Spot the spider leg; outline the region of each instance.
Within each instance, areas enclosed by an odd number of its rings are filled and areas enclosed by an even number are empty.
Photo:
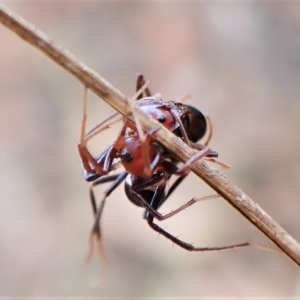
[[[160,206],[163,201],[161,198],[164,197],[165,183],[164,179],[158,185],[149,204],[145,199],[140,196],[140,200],[143,204],[143,205],[149,213],[144,215],[148,223],[148,224],[152,229],[165,237],[170,240],[175,244],[184,249],[190,251],[198,251],[202,252],[207,251],[217,251],[230,249],[247,246],[251,245],[248,242],[229,245],[225,246],[207,247],[196,247],[191,244],[187,243],[176,237],[160,227],[154,221],[154,217],[160,221],[170,217],[176,214],[180,211],[197,202],[202,198],[197,199],[193,199],[188,202],[184,205],[170,213],[163,216],[157,212],[157,208]]]

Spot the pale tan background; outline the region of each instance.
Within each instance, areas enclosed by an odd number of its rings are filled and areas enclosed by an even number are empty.
[[[0,295],[29,296],[97,296],[157,297],[184,298],[190,297],[300,296],[300,274],[295,265],[284,256],[249,247],[232,251],[208,253],[190,253],[178,248],[151,230],[142,218],[142,210],[134,206],[127,200],[121,187],[109,198],[103,219],[105,245],[110,266],[110,271],[100,287],[93,289],[91,284],[95,278],[103,273],[102,265],[96,257],[87,268],[82,268],[92,217],[87,191],[88,187],[81,175],[81,166],[76,146],[78,140],[82,105],[83,85],[1,25],[0,30],[0,106],[0,166],[1,170],[0,191]],[[153,92],[161,92],[165,99],[178,99],[188,93],[193,95],[191,103],[211,116],[215,131],[211,146],[219,151],[221,159],[233,165],[233,169],[225,173],[235,182],[298,240],[300,240],[299,196],[300,192],[299,132],[300,122],[300,2],[294,2],[167,2],[5,2],[5,4],[31,22],[98,72],[128,96],[134,93],[136,72],[143,72],[150,81]],[[196,245],[224,245],[248,240],[266,245],[272,246],[254,227],[250,225],[223,200],[219,199],[196,205],[163,224],[171,232]],[[161,210],[166,213],[194,196],[210,195],[212,191],[191,174]],[[113,110],[90,93],[90,127]],[[98,153],[113,142],[117,129],[112,129],[98,138],[91,148]],[[104,186],[97,189],[99,198]]]

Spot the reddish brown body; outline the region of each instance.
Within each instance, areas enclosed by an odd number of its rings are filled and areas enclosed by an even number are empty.
[[[219,250],[243,246],[246,243],[222,247],[195,247],[182,241],[170,234],[153,222],[154,218],[160,221],[172,216],[195,203],[194,199],[168,214],[162,216],[157,210],[187,175],[193,163],[204,157],[217,157],[218,153],[210,149],[207,144],[211,137],[211,133],[205,145],[197,143],[206,133],[207,129],[206,117],[194,107],[182,103],[171,101],[165,101],[151,96],[150,90],[146,87],[144,92],[139,97],[136,103],[144,112],[150,115],[187,144],[199,151],[179,169],[178,165],[178,159],[154,139],[154,131],[143,133],[136,123],[126,120],[115,142],[98,157],[94,158],[87,149],[83,131],[81,141],[78,147],[83,164],[85,180],[93,182],[90,191],[91,199],[95,218],[95,222],[92,233],[100,239],[101,235],[99,221],[103,211],[105,200],[116,187],[125,180],[125,192],[130,201],[137,205],[145,208],[144,216],[151,228],[181,247],[191,251]],[[98,209],[92,187],[110,181],[114,182],[106,192]],[[107,175],[118,167],[118,159],[126,171],[115,175]],[[173,174],[180,176],[167,191],[167,183]],[[145,83],[144,78],[140,75],[137,82],[137,90],[140,90]],[[83,120],[82,131],[86,128]],[[147,98],[142,98],[144,93]]]

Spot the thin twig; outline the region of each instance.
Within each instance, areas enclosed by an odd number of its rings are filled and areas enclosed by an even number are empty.
[[[76,77],[87,87],[122,114],[126,114],[126,108],[127,106],[126,97],[109,83],[77,59],[71,54],[55,44],[49,38],[32,26],[2,6],[0,6],[0,22],[14,32],[20,37],[32,45],[37,48],[70,73]],[[271,240],[276,245],[293,261],[300,267],[300,245],[278,224],[241,190],[216,169],[210,166],[204,159],[193,165],[192,170],[196,174],[227,201]],[[162,144],[178,157],[181,161],[185,162],[193,155],[194,151],[178,138],[152,118],[137,107],[135,109],[144,130],[149,131],[150,129],[160,127],[160,130],[156,131],[155,138]]]

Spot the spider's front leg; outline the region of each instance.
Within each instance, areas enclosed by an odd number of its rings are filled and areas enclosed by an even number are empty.
[[[156,182],[156,189],[153,193],[151,198],[148,193],[147,199],[143,197],[141,191],[137,191],[132,188],[131,192],[140,202],[142,206],[146,208],[145,218],[147,221],[149,226],[155,231],[164,236],[175,244],[186,250],[191,251],[201,251],[199,252],[208,251],[217,251],[237,248],[240,247],[248,246],[251,244],[248,242],[228,245],[224,246],[206,247],[196,247],[189,243],[183,241],[172,234],[171,234],[155,223],[154,222],[154,218],[160,221],[164,220],[173,216],[195,203],[204,200],[218,197],[220,195],[212,195],[212,196],[195,199],[194,198],[178,208],[169,213],[164,215],[160,214],[157,210],[162,203],[167,199],[169,195],[165,195],[165,188],[167,177],[161,179]],[[155,182],[153,178],[153,182],[149,183],[149,185]],[[175,183],[175,188],[179,185]]]
[[[116,151],[114,146],[111,146],[107,149],[99,156],[95,158],[90,152],[87,147],[87,142],[90,138],[90,136],[94,136],[94,133],[101,132],[101,129],[97,126],[87,133],[89,134],[86,136],[86,130],[87,108],[87,88],[85,88],[84,98],[83,105],[83,115],[81,124],[80,139],[78,145],[78,149],[81,160],[83,165],[84,173],[84,178],[88,181],[93,181],[99,177],[103,175],[107,175],[110,171],[116,169],[113,165],[113,161],[116,157]],[[103,131],[106,127],[103,128],[102,129]],[[111,119],[109,117],[107,120]]]
[[[146,82],[143,75],[142,74],[138,74],[137,76],[136,89],[137,92],[144,86]],[[152,95],[152,94],[148,87],[147,87],[144,92],[140,95],[138,96],[137,100],[144,98],[144,94],[145,96],[146,97],[151,97]]]

